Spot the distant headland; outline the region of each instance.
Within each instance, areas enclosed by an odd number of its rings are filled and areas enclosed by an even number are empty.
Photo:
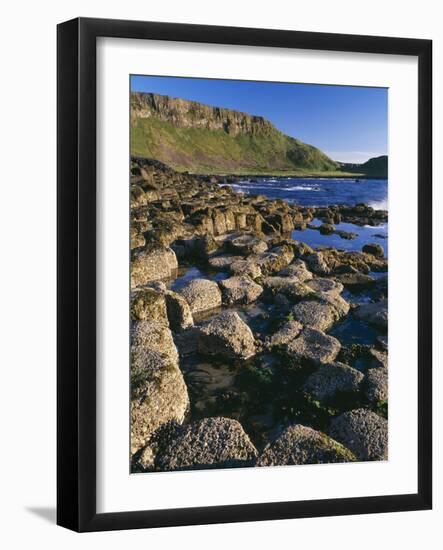
[[[265,118],[229,109],[206,105],[198,102],[151,93],[132,92],[131,97],[131,151],[134,156],[157,159],[177,171],[200,174],[297,176],[302,177],[356,177],[387,178],[387,156],[373,158],[362,164],[353,164],[334,161],[319,149],[283,133]]]

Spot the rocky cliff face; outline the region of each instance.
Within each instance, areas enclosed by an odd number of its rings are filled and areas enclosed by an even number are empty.
[[[263,118],[238,111],[203,104],[193,101],[150,93],[131,93],[131,154],[141,157],[156,159],[179,171],[212,174],[243,173],[252,174],[302,171],[310,171],[323,172],[337,169],[338,165],[318,149],[282,133],[269,121]]]
[[[179,128],[195,128],[211,130],[221,130],[232,136],[236,136],[242,134],[268,136],[278,131],[272,123],[262,117],[250,115],[242,112],[203,104],[193,101],[150,93],[131,93],[131,119],[154,117],[163,121],[168,122]]]

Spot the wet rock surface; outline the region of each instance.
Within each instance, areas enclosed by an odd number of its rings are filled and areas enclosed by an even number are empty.
[[[179,294],[168,289],[165,293],[165,300],[169,324],[172,330],[176,332],[193,326],[193,316],[188,302]]]
[[[374,226],[386,222],[388,214],[365,205],[317,207],[303,207],[277,199],[237,193],[225,185],[226,176],[207,177],[177,173],[156,161],[132,157],[131,172],[131,444],[133,472],[316,463],[383,459],[387,457],[388,372],[387,307],[387,259],[380,244],[369,242],[360,252],[331,247],[312,248],[303,242],[303,231],[294,232],[300,240],[290,238],[293,228],[304,229],[317,217],[316,228],[327,239],[353,239],[353,233],[336,229],[340,222]]]
[[[366,321],[368,324],[373,325],[378,328],[386,330],[388,321],[387,300],[381,300],[383,301],[368,304],[364,305],[361,305],[355,313],[355,316],[359,319]]]

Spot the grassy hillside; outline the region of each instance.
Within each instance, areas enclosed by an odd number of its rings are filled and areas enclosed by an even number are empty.
[[[358,173],[363,175],[372,177],[377,178],[387,178],[388,174],[388,155],[383,155],[381,156],[372,158],[362,164],[357,164],[341,163],[342,169],[352,173]]]
[[[269,121],[234,111],[220,110],[193,102],[190,108],[185,100],[166,99],[158,108],[150,94],[151,103],[147,106],[143,102],[143,94],[137,94],[131,113],[131,155],[158,159],[176,170],[200,173],[257,173],[321,173],[325,171],[335,172],[341,168],[319,149],[279,132]],[[223,130],[224,118],[234,126],[235,131]],[[201,113],[201,119],[196,118],[196,110]],[[248,131],[242,130],[242,126],[248,125]]]

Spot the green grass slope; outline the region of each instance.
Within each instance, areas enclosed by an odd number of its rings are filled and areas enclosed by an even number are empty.
[[[357,173],[366,177],[381,178],[387,178],[388,174],[388,155],[380,155],[382,156],[370,158],[367,162],[361,164],[341,163],[341,169],[351,173]]]
[[[212,130],[205,128],[179,127],[169,121],[151,116],[147,118],[139,117],[131,117],[131,154],[137,156],[155,158],[177,170],[198,173],[258,174],[263,173],[321,173],[325,171],[335,172],[340,170],[339,165],[333,161],[318,149],[282,133],[275,128],[265,135],[246,133],[233,135],[221,130]]]

